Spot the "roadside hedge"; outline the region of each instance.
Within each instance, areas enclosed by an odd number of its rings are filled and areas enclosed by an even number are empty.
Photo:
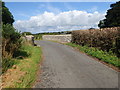
[[[21,46],[21,40],[22,42],[21,36],[19,32],[15,30],[15,28],[9,24],[5,24],[7,25],[3,25],[2,36],[2,40],[3,38],[2,43],[2,57],[6,58],[11,57],[12,57],[16,50],[17,51]]]
[[[116,54],[117,54],[118,57],[120,57],[120,27],[115,27],[113,28],[96,29],[84,30],[73,31],[72,34],[72,43],[75,43],[83,46],[86,45],[90,47],[96,47],[100,49],[108,52],[111,51]]]
[[[2,72],[4,72],[14,64],[14,60],[11,59],[16,52],[17,51],[19,50],[22,44],[21,41],[22,43],[21,34],[17,31],[16,30],[12,25],[8,24],[3,24],[2,27]]]

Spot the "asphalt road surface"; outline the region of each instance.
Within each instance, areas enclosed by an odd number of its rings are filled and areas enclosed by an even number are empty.
[[[118,88],[118,72],[108,67],[88,56],[75,50],[74,48],[68,46],[53,42],[47,41],[35,41],[36,43],[42,47],[44,57],[43,64],[40,66],[41,72],[38,77],[36,83],[33,87],[36,88]]]

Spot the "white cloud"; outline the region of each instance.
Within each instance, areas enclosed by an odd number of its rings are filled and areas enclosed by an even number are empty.
[[[105,15],[98,12],[90,13],[89,13],[85,11],[82,11],[74,10],[72,11],[62,12],[58,14],[56,14],[49,12],[45,12],[42,14],[36,16],[32,16],[29,20],[20,20],[16,21],[14,25],[16,29],[20,30],[21,31],[29,31],[33,33],[46,32],[62,31],[71,30],[76,30],[89,28],[93,27],[97,27],[98,22],[102,19],[103,19]]]

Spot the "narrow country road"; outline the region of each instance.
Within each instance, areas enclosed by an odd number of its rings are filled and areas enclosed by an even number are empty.
[[[57,43],[48,41],[35,41],[36,43],[42,47],[44,58],[42,66],[40,67],[42,71],[38,77],[36,84],[32,87],[37,88],[117,88],[118,86],[118,72],[115,71],[99,62],[84,54],[77,51],[71,47]]]

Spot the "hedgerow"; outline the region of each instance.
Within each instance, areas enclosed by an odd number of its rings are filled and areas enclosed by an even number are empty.
[[[115,27],[113,28],[97,29],[86,30],[82,30],[74,31],[72,33],[72,42],[83,46],[86,45],[90,47],[97,47],[97,48],[108,52],[111,51],[114,53],[116,53],[119,58],[120,56],[120,27]]]

